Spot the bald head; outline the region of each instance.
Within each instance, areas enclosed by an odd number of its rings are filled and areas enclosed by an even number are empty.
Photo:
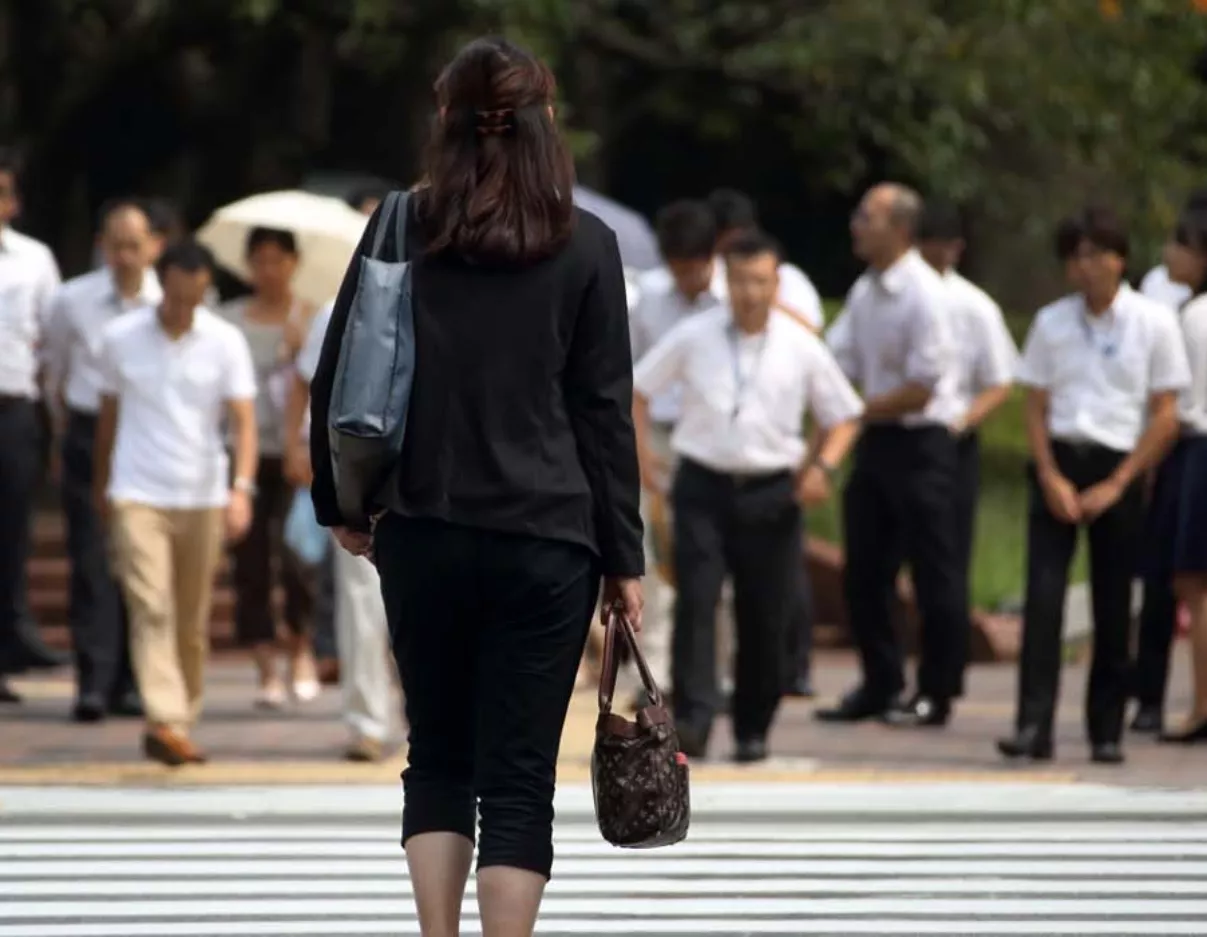
[[[100,239],[106,262],[123,291],[131,295],[136,294],[141,286],[145,271],[153,264],[158,252],[157,236],[153,233],[149,218],[143,209],[135,203],[123,202],[107,207],[102,215]]]
[[[915,190],[898,183],[881,183],[869,189],[863,198],[851,221],[851,229],[854,251],[858,257],[875,267],[885,268],[907,251],[912,244],[923,206],[922,199]]]

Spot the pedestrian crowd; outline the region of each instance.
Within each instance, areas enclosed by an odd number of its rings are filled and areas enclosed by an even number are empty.
[[[319,564],[307,564],[283,545],[282,530],[296,491],[310,481],[305,422],[309,388],[329,311],[309,308],[290,289],[300,254],[292,231],[256,227],[246,238],[250,293],[224,303],[219,300],[212,255],[185,232],[170,204],[160,200],[121,198],[104,205],[97,223],[98,268],[62,283],[51,250],[9,226],[18,213],[18,160],[10,151],[0,151],[0,501],[6,535],[0,560],[0,702],[21,702],[4,675],[64,664],[62,656],[43,642],[30,612],[26,582],[34,507],[45,470],[60,489],[70,567],[69,618],[75,679],[74,720],[90,725],[110,717],[145,718],[144,751],[149,758],[171,765],[202,762],[207,756],[189,737],[202,709],[213,590],[224,551],[229,555],[237,641],[251,652],[258,679],[253,706],[266,711],[314,700],[324,682],[340,684],[349,736],[345,757],[359,762],[382,759],[395,725],[393,679],[377,577],[371,563],[329,548]],[[365,190],[351,200],[367,217],[384,193]],[[283,626],[287,659],[284,679],[277,659],[278,625]]]
[[[730,712],[738,761],[760,761],[782,696],[811,696],[812,593],[801,549],[809,511],[833,498],[843,464],[844,592],[864,679],[816,718],[835,724],[881,718],[901,728],[946,726],[963,691],[971,634],[969,580],[979,481],[979,430],[1019,384],[1026,392],[1029,503],[1023,645],[1015,731],[997,744],[1007,758],[1052,758],[1065,594],[1079,529],[1088,531],[1094,643],[1085,719],[1093,760],[1120,763],[1127,700],[1138,700],[1131,728],[1180,743],[1207,741],[1207,299],[1207,194],[1189,198],[1159,266],[1134,290],[1127,284],[1128,238],[1119,216],[1092,206],[1060,224],[1053,244],[1072,291],[1035,315],[1020,356],[996,302],[958,272],[965,241],[959,212],[896,184],[871,188],[850,220],[854,253],[867,266],[829,326],[813,283],[760,227],[752,200],[730,189],[664,206],[655,222],[662,267],[629,277],[629,324],[647,568],[643,645],[656,681],[668,690],[684,752],[705,756],[716,714]],[[146,719],[145,754],[171,765],[205,760],[189,733],[201,713],[212,591],[223,552],[229,552],[236,636],[255,662],[258,709],[313,701],[324,682],[341,684],[352,760],[380,760],[397,718],[380,585],[371,560],[332,548],[315,568],[283,545],[281,534],[296,493],[312,484],[308,400],[334,304],[315,310],[290,289],[300,250],[291,231],[258,227],[246,237],[249,294],[219,303],[209,253],[184,233],[166,202],[126,198],[105,205],[98,222],[99,267],[62,284],[50,249],[16,230],[18,162],[7,150],[0,157],[0,514],[7,535],[0,553],[0,701],[20,702],[3,676],[63,662],[37,635],[24,585],[33,507],[45,467],[60,489],[71,569],[69,613],[76,680],[75,720],[91,724],[112,715]],[[1195,703],[1184,724],[1166,729],[1163,704],[1178,611],[1189,614]],[[922,627],[918,666],[910,688],[890,607],[901,566],[912,574]],[[1132,634],[1131,593],[1135,577],[1145,582],[1139,634]],[[368,216],[386,193],[374,190],[354,199]],[[597,642],[591,642],[578,679],[590,683]],[[278,624],[285,637],[285,676],[280,675]]]
[[[810,593],[800,541],[808,510],[829,500],[842,462],[851,453],[841,497],[845,552],[844,597],[863,672],[859,685],[814,716],[827,724],[880,719],[904,729],[946,726],[964,689],[971,634],[969,581],[980,473],[979,429],[1020,385],[1025,394],[1029,503],[1023,633],[1015,730],[996,744],[1007,759],[1051,759],[1067,587],[1079,530],[1087,530],[1094,647],[1084,717],[1092,761],[1120,764],[1127,700],[1139,701],[1131,728],[1181,744],[1207,741],[1207,314],[1207,205],[1202,194],[1190,196],[1165,249],[1165,263],[1148,274],[1137,292],[1125,280],[1130,245],[1123,221],[1109,208],[1093,205],[1060,223],[1052,245],[1072,291],[1035,314],[1020,355],[997,303],[957,271],[966,242],[959,212],[902,186],[882,183],[867,192],[850,221],[853,251],[866,267],[827,328],[811,283],[760,230],[753,202],[733,190],[665,206],[656,222],[665,268],[640,279],[631,319],[637,433],[650,570],[643,642],[660,682],[671,689],[680,740],[688,755],[705,754],[714,716],[728,706],[739,762],[766,758],[768,731],[781,695],[812,696],[809,674]],[[1194,705],[1183,724],[1166,729],[1163,704],[1179,603],[1190,621]],[[917,671],[908,691],[901,642],[890,614],[901,565],[910,568],[921,622]],[[1132,629],[1132,584],[1142,577],[1145,598],[1138,635]],[[731,693],[716,676],[732,668]]]

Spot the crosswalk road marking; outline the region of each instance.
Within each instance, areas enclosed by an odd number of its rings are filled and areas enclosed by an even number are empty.
[[[745,937],[760,935],[978,935],[984,937],[1015,935],[1200,935],[1207,933],[1207,815],[1192,811],[1179,819],[1176,809],[1154,817],[1070,816],[1057,806],[1048,816],[954,817],[938,809],[920,810],[911,818],[826,819],[786,805],[779,816],[700,812],[685,844],[651,852],[617,851],[600,840],[589,812],[562,812],[556,831],[556,863],[537,933],[543,937],[630,935]],[[88,807],[62,814],[35,810],[0,813],[0,937],[395,937],[419,934],[409,880],[399,845],[397,810],[342,818],[319,812],[271,815],[250,811],[200,816],[195,813],[106,810],[104,801],[81,799]],[[464,934],[480,934],[471,878],[465,907]],[[357,794],[349,788],[328,791],[333,799]],[[763,796],[752,784],[751,803]]]

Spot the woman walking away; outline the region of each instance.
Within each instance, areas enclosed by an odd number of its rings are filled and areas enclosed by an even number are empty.
[[[1181,309],[1182,329],[1190,364],[1191,384],[1179,397],[1180,437],[1172,453],[1161,466],[1157,476],[1151,518],[1154,527],[1146,541],[1158,548],[1150,560],[1159,567],[1146,573],[1172,577],[1174,591],[1187,608],[1190,618],[1190,643],[1193,666],[1193,706],[1183,727],[1161,734],[1161,741],[1177,743],[1207,743],[1207,209],[1192,206],[1183,213],[1171,242],[1164,252],[1171,279],[1189,287],[1194,293]]]
[[[387,509],[372,537],[410,728],[402,835],[424,937],[456,936],[479,812],[478,903],[485,937],[530,937],[551,866],[554,781],[559,743],[575,677],[602,582],[604,607],[618,603],[639,627],[643,562],[625,287],[615,235],[600,220],[572,206],[573,166],[553,116],[554,79],[544,64],[504,39],[475,40],[458,54],[435,84],[438,108],[427,155],[426,184],[413,193],[406,241],[414,266],[415,375],[400,466],[379,499]],[[361,263],[379,225],[392,223],[376,213],[338,298],[312,389],[312,423],[326,426],[334,374]],[[371,535],[347,528],[337,505],[327,434],[311,433],[316,515],[351,553],[368,552]]]

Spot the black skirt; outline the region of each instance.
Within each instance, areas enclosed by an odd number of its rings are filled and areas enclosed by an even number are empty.
[[[1207,435],[1193,435],[1182,437],[1157,471],[1148,521],[1145,574],[1156,577],[1170,577],[1180,574],[1207,573]]]

